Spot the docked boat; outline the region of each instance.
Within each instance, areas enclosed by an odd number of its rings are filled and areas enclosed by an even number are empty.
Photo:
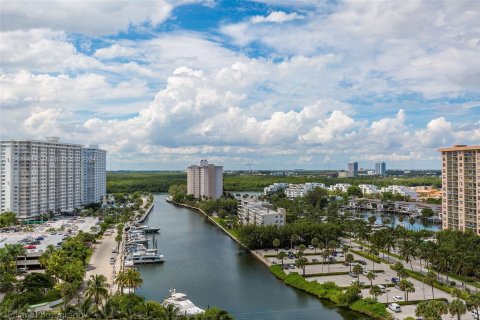
[[[141,225],[137,226],[132,226],[131,229],[133,231],[140,231],[147,234],[152,233],[158,233],[160,229],[161,228],[157,228],[145,225]]]
[[[160,263],[162,263],[166,261],[164,255],[158,254],[157,250],[155,249],[149,249],[149,250],[133,252],[129,257],[129,259],[134,262],[133,263],[134,265],[139,264]]]
[[[192,301],[188,299],[187,295],[182,293],[177,293],[173,288],[170,292],[170,296],[161,303],[165,306],[172,305],[178,308],[180,314],[188,316],[192,316],[204,313],[204,310],[194,305]]]

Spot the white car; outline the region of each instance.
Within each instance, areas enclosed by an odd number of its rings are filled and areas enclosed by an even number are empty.
[[[404,301],[404,297],[400,296],[393,296],[393,301],[400,302],[400,301]]]
[[[337,257],[344,257],[343,253],[337,253]]]
[[[395,303],[392,303],[388,305],[389,309],[397,313],[400,312],[401,312],[401,306]]]
[[[472,310],[472,317],[476,320],[480,320],[480,311],[474,310]]]
[[[314,250],[314,246],[312,245],[310,245],[309,244],[308,249],[313,250]]]

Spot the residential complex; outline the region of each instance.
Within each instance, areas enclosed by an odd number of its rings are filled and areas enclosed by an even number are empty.
[[[442,223],[443,229],[471,230],[480,235],[480,146],[456,145],[450,148],[443,148],[439,149],[442,155]]]
[[[358,162],[352,162],[348,163],[348,177],[354,177],[358,176]]]
[[[377,175],[381,176],[385,176],[386,174],[386,163],[384,161],[380,161],[376,163],[375,164],[375,171]]]
[[[221,197],[223,193],[223,166],[216,166],[213,164],[209,164],[207,160],[201,160],[199,165],[192,165],[187,168],[187,194],[193,195],[197,198],[202,198],[204,197],[213,199],[217,199]]]
[[[272,194],[277,192],[281,190],[285,190],[289,185],[288,183],[275,183],[273,184],[268,186],[264,188],[264,195]]]
[[[49,137],[45,141],[35,140],[9,140],[1,141],[0,148],[1,165],[0,186],[1,199],[0,212],[11,211],[16,212],[19,219],[27,219],[50,211],[55,212],[70,212],[84,204],[88,187],[84,188],[85,179],[87,179],[86,187],[91,183],[95,185],[103,185],[103,189],[96,190],[99,200],[105,195],[105,151],[103,151],[103,172],[98,165],[94,176],[87,175],[84,179],[84,168],[82,160],[83,150],[82,145],[62,142],[56,137]],[[97,184],[96,179],[103,181]]]
[[[257,202],[250,200],[241,199],[239,202],[238,215],[240,223],[246,225],[250,224],[261,225],[270,225],[283,226],[286,221],[286,210],[283,208],[279,208],[278,211],[273,210],[272,204],[261,202]]]
[[[316,188],[325,188],[325,184],[321,183],[320,183],[310,182],[312,183],[298,184],[291,184],[287,186],[289,187],[285,189],[285,193],[288,198],[292,198],[301,197],[305,196],[307,193],[315,189]]]
[[[359,187],[361,190],[363,194],[375,194],[380,193],[380,191],[375,185],[367,184],[360,184]]]
[[[417,199],[417,193],[411,188],[404,186],[395,185],[391,185],[391,186],[381,188],[381,192],[383,193],[385,192],[389,192],[393,194],[397,194],[410,197],[413,201]]]
[[[82,202],[85,204],[102,201],[106,194],[106,151],[98,148],[98,145],[91,145],[88,147],[82,148]]]
[[[336,191],[347,192],[348,188],[352,185],[350,184],[345,184],[340,183],[333,185],[329,186],[329,190],[332,191]]]

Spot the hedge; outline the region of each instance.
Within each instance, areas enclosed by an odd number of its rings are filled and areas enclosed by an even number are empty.
[[[350,251],[356,254],[373,261],[380,264],[380,263],[385,262],[383,263],[388,263],[387,261],[380,258],[364,252],[351,249],[350,250]]]
[[[383,320],[387,320],[394,319],[392,315],[387,311],[385,305],[374,300],[370,298],[367,298],[358,300],[348,307],[355,311],[363,313],[368,315],[375,319]]]

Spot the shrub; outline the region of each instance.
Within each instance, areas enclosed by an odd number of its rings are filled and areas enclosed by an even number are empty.
[[[367,298],[358,300],[351,305],[350,304],[350,309],[366,314],[370,316],[375,319],[388,320],[393,319],[393,317],[386,309],[385,305],[374,300],[370,298]]]

